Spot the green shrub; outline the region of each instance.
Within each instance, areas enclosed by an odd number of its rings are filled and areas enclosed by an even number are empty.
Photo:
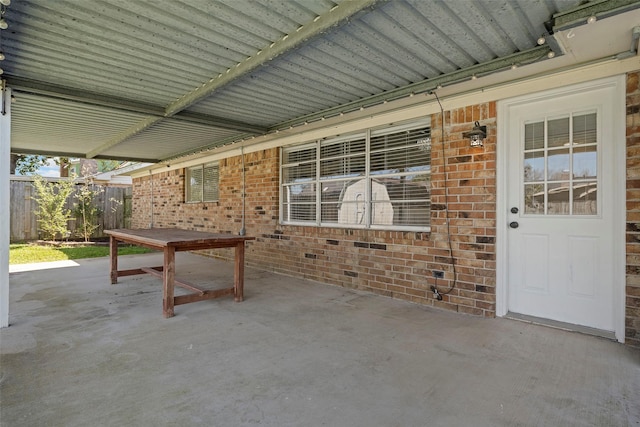
[[[69,209],[65,208],[66,201],[74,189],[75,183],[71,180],[61,180],[57,182],[46,181],[42,176],[36,175],[33,182],[35,190],[35,195],[31,198],[37,202],[37,206],[35,213],[42,237],[46,240],[55,240],[58,235],[62,237],[68,237],[67,221],[72,217]]]
[[[74,195],[76,201],[73,212],[76,218],[76,234],[84,239],[85,242],[88,242],[95,230],[99,228],[98,220],[101,214],[101,210],[95,204],[95,198],[103,192],[102,188],[94,189],[85,183],[80,188]]]

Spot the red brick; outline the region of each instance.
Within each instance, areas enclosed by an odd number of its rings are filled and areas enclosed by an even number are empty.
[[[444,301],[434,300],[429,286],[434,282],[430,272],[435,269],[445,271],[445,279],[437,281],[445,289],[452,284],[453,276],[449,254],[444,211],[431,211],[432,231],[423,233],[380,230],[342,229],[279,225],[279,148],[273,148],[245,154],[246,207],[246,232],[259,238],[247,246],[246,264],[279,273],[295,275],[444,309],[488,317],[495,317],[495,244],[474,244],[477,236],[493,237],[496,233],[496,101],[444,111],[448,130],[443,136],[438,125],[432,129],[432,137],[439,148],[444,135],[445,159],[438,148],[432,152],[432,204],[445,204],[444,168],[447,172],[449,214],[458,280],[456,288]],[[184,203],[184,170],[175,170],[134,179],[132,227],[147,228],[151,222],[151,180],[153,180],[153,225],[237,233],[242,223],[242,158],[236,156],[220,160],[220,201],[215,203]],[[626,334],[629,345],[640,345],[640,309],[638,301],[640,290],[640,242],[635,243],[637,233],[632,229],[627,232],[627,251]],[[640,113],[627,116],[627,210],[626,221],[632,224],[640,221]],[[476,120],[487,126],[488,133],[483,150],[471,149],[461,134],[473,127]],[[627,76],[627,105],[640,105],[640,71]],[[354,247],[354,241],[386,245],[386,250]],[[229,259],[231,251],[213,250],[208,255]],[[440,113],[431,116],[431,123],[440,123]],[[304,254],[315,254],[315,259],[306,259]],[[338,245],[327,244],[327,240],[336,240]],[[346,270],[358,277],[345,276]]]

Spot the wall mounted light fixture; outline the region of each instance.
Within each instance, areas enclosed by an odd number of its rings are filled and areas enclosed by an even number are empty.
[[[474,124],[474,128],[471,131],[465,132],[462,134],[464,138],[469,138],[471,147],[483,147],[483,141],[486,136],[486,126],[481,126],[477,120]]]

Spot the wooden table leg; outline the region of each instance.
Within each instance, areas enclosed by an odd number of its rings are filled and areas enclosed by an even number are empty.
[[[236,245],[235,252],[235,260],[234,283],[234,298],[235,302],[242,302],[243,300],[244,269],[244,252],[245,246],[244,242],[241,242]]]
[[[174,297],[175,275],[175,248],[171,246],[164,247],[163,283],[163,314],[166,319],[174,316]]]
[[[118,265],[117,261],[118,253],[118,247],[117,240],[112,236],[110,236],[109,246],[110,248],[110,274],[111,284],[116,284],[118,277]]]

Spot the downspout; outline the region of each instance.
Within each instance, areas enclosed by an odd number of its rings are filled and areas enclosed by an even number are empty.
[[[154,188],[153,181],[152,172],[153,171],[149,170],[150,180],[151,189],[150,208],[150,221],[149,228],[153,228],[154,222],[154,210],[153,206],[154,198]]]
[[[244,149],[244,145],[242,145],[241,148],[242,163],[241,161],[242,169],[242,205],[241,224],[241,228],[239,232],[239,236],[245,236],[246,232],[245,225],[245,210],[246,206],[245,179],[245,170]]]

